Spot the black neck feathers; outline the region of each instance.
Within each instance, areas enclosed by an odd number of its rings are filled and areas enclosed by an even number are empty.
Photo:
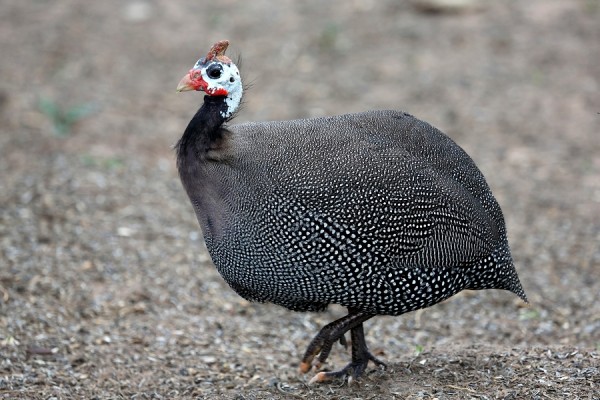
[[[183,135],[176,146],[178,157],[182,157],[192,151],[195,155],[200,157],[220,143],[226,130],[223,125],[226,120],[225,116],[228,107],[224,96],[205,96],[203,105],[196,113],[188,125]]]

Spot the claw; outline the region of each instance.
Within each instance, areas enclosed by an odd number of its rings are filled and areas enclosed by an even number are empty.
[[[310,361],[313,361],[311,360],[308,362],[304,362],[306,361],[301,362],[300,365],[299,369],[301,373],[305,374],[309,372],[312,368],[312,365]]]
[[[324,372],[318,372],[308,383],[308,385],[311,385],[316,383],[320,383],[332,380],[333,378],[328,375],[328,373]]]

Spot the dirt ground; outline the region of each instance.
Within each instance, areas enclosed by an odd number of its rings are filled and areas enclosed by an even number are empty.
[[[0,399],[147,399],[214,398],[239,399],[600,399],[600,2],[596,0],[481,1],[459,12],[427,12],[410,1],[233,1],[106,0],[101,2],[9,0],[2,3],[0,15],[0,264]],[[322,314],[298,314],[272,305],[247,303],[230,290],[212,266],[190,205],[177,178],[172,148],[202,100],[201,93],[175,93],[177,82],[214,41],[228,38],[231,56],[243,55],[242,72],[252,85],[237,121],[286,119],[387,108],[405,110],[445,131],[470,153],[485,174],[504,211],[515,262],[531,304],[527,306],[510,293],[498,291],[464,292],[435,307],[398,317],[378,317],[366,323],[368,344],[390,366],[386,371],[373,369],[358,383],[309,386],[297,369],[304,348],[320,327],[345,313],[337,306]],[[337,345],[328,365],[341,368],[348,361],[349,353]]]

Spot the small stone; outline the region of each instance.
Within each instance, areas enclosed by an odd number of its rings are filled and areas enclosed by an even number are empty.
[[[200,361],[206,364],[211,365],[209,364],[214,364],[217,360],[217,358],[213,356],[201,356],[200,359]]]

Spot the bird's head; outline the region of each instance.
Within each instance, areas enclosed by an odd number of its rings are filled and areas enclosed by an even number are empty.
[[[242,92],[242,84],[240,74],[238,69],[231,59],[224,54],[229,44],[228,40],[223,40],[214,44],[208,53],[206,57],[199,59],[190,71],[180,81],[177,88],[179,92],[192,90],[203,91],[210,96],[231,96],[238,92]]]

